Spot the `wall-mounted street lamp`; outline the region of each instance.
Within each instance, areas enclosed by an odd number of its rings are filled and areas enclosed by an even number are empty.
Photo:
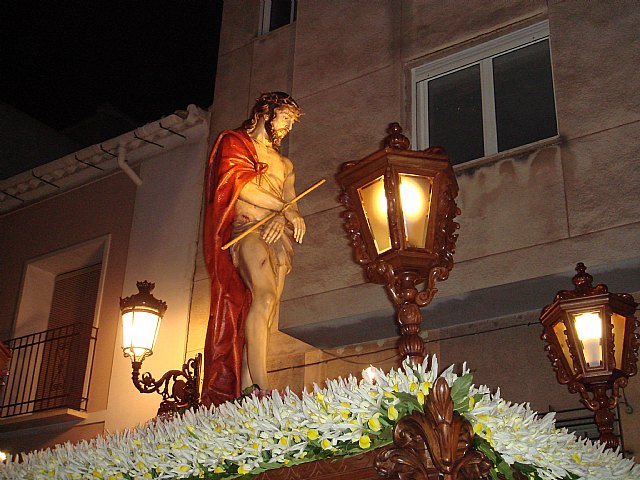
[[[194,408],[200,405],[199,391],[201,360],[201,353],[189,360],[182,366],[182,370],[171,370],[165,373],[159,380],[155,380],[149,372],[144,373],[140,378],[140,371],[143,360],[148,356],[152,355],[159,329],[160,321],[167,309],[166,303],[154,297],[151,293],[156,284],[145,281],[137,283],[138,293],[120,300],[120,305],[123,328],[123,347],[124,356],[131,358],[132,366],[132,382],[141,393],[149,393],[158,392],[163,398],[157,416],[166,418],[172,416],[181,408]]]
[[[458,224],[453,220],[460,212],[455,202],[458,191],[458,185],[447,155],[438,147],[420,151],[409,151],[409,139],[402,134],[402,130],[396,122],[389,126],[384,148],[359,161],[344,163],[336,178],[342,189],[341,201],[346,208],[343,217],[354,248],[356,261],[364,267],[367,279],[372,282],[384,284],[397,308],[401,334],[399,348],[402,356],[406,356],[417,362],[421,362],[425,354],[423,341],[419,334],[422,315],[419,308],[429,304],[437,291],[434,282],[446,280],[452,267]],[[417,287],[423,283],[425,288],[420,292]]]
[[[638,336],[635,332],[638,325],[635,315],[637,304],[631,295],[610,293],[606,285],[592,285],[593,277],[587,273],[583,263],[578,263],[576,269],[577,273],[573,278],[574,290],[564,290],[557,293],[553,303],[543,309],[540,320],[544,328],[542,339],[547,342],[546,349],[559,383],[568,385],[570,393],[579,392],[586,407],[595,412],[595,420],[600,433],[600,441],[610,448],[618,446],[618,438],[613,435],[614,416],[611,410],[616,407],[620,389],[628,385],[628,378],[637,374]]]

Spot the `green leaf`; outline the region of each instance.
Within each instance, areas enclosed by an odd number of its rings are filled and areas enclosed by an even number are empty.
[[[454,409],[457,411],[464,409],[464,411],[468,410],[468,400],[469,392],[472,382],[472,375],[469,373],[457,378],[454,382],[451,388],[451,397],[454,403]]]
[[[498,461],[498,456],[494,450],[486,440],[476,435],[474,438],[475,445],[475,449],[479,451],[485,455],[495,466]]]
[[[534,473],[538,470],[533,465],[520,463],[516,461],[513,465],[513,468],[519,471],[524,474]]]
[[[414,395],[402,392],[397,392],[396,397],[401,401],[396,407],[399,413],[399,416],[410,415],[414,411],[418,411],[422,412],[423,410],[417,399]]]
[[[385,429],[393,427],[394,422],[392,422],[386,417],[387,413],[386,410],[385,411],[381,411],[381,416],[378,418],[380,422],[383,429]]]
[[[503,460],[501,460],[497,465],[496,467],[499,473],[503,475],[507,480],[513,480],[513,470],[510,465]]]

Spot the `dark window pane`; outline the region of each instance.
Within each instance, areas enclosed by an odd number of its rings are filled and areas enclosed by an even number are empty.
[[[480,80],[480,65],[474,65],[429,81],[428,86],[428,100],[429,140],[430,146],[443,146],[450,157],[452,163],[456,164],[484,156],[483,125]]]
[[[274,30],[290,23],[291,23],[292,14],[291,9],[294,8],[293,17],[295,21],[295,1],[289,0],[272,0],[271,4],[270,21],[270,31]]]
[[[557,135],[557,128],[548,39],[502,55],[493,59],[494,83],[498,152]]]

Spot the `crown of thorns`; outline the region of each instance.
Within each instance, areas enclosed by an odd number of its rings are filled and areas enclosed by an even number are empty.
[[[297,102],[289,94],[282,92],[268,92],[260,95],[256,100],[256,106],[262,104],[268,105],[272,104],[278,107],[287,107],[293,112],[297,121],[302,114],[301,110]]]

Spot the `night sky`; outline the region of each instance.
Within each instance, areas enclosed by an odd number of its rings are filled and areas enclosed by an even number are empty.
[[[68,127],[94,114],[99,106],[110,104],[141,125],[160,118],[193,103],[205,109],[211,105],[213,96],[222,0],[138,0],[116,1],[95,0],[75,1],[52,1],[6,0],[0,4],[0,100],[58,130]]]

